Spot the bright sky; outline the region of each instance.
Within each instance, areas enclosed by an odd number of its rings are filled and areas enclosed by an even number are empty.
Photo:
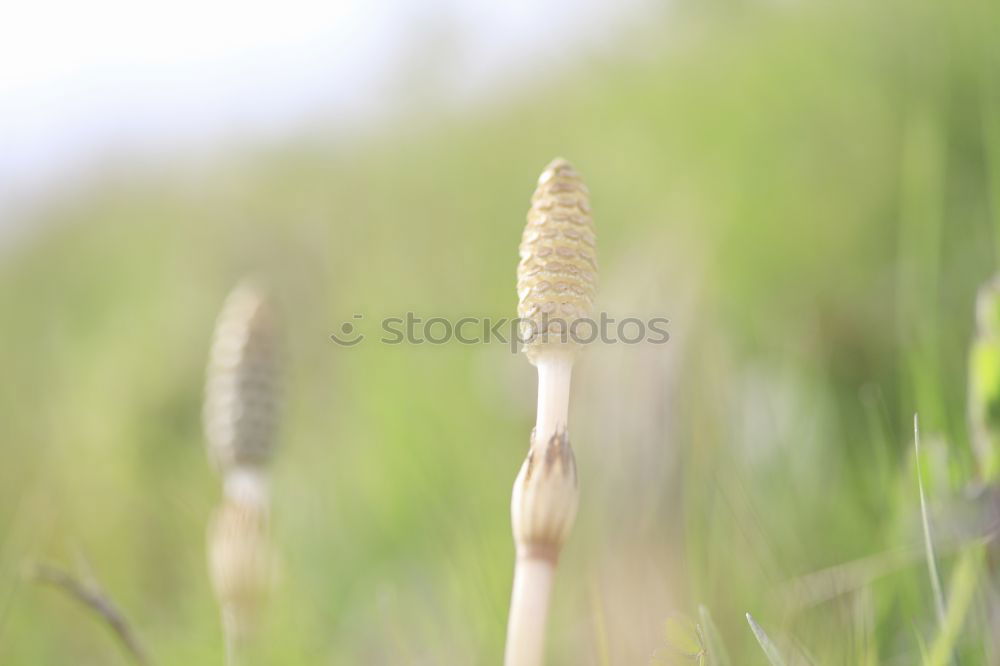
[[[518,0],[501,3],[453,0],[315,1],[187,0],[153,3],[136,0],[33,0],[8,4],[0,21],[0,213],[6,204],[41,194],[51,185],[73,177],[104,156],[127,154],[157,155],[184,146],[208,146],[234,138],[279,136],[320,115],[352,122],[378,114],[413,67],[413,55],[437,52],[441,55],[415,74],[442,88],[438,93],[476,99],[500,89],[496,81],[509,81],[568,61],[578,46],[599,44],[613,33],[615,23],[633,17],[643,0],[609,3],[598,0],[541,3]]]

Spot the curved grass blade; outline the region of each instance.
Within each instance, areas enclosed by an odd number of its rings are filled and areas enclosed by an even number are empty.
[[[746,617],[752,631],[760,646],[767,657],[771,666],[787,666],[777,647],[760,625],[754,619],[748,611]]]
[[[914,414],[914,444],[919,497],[924,540],[925,552],[933,594],[936,612],[939,626],[943,626],[945,619],[945,605],[941,582],[937,568],[924,490],[922,480],[922,475],[920,463],[920,439],[918,414]]]
[[[979,577],[985,557],[986,550],[983,545],[977,544],[971,546],[961,553],[952,573],[949,589],[950,604],[940,630],[933,643],[926,663],[932,666],[945,666],[950,663],[954,663],[953,656],[965,625],[969,609],[972,605],[979,588]]]

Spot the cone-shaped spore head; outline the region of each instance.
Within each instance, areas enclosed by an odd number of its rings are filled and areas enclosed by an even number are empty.
[[[591,319],[597,284],[596,238],[589,200],[589,192],[581,177],[568,161],[559,158],[549,164],[539,178],[520,245],[520,260],[517,273],[518,314],[521,319],[521,338],[530,360],[535,364],[540,354],[556,349],[567,352],[591,335],[589,325],[577,322]]]

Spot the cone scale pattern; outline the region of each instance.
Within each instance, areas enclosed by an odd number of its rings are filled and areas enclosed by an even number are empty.
[[[225,474],[239,467],[263,468],[268,464],[273,456],[278,407],[277,366],[277,345],[274,315],[262,293],[251,285],[245,284],[236,288],[227,299],[218,319],[210,356],[206,383],[204,420],[209,456],[216,467]]]
[[[539,178],[520,245],[520,260],[517,271],[518,313],[522,321],[522,339],[531,341],[524,346],[529,358],[533,363],[543,349],[570,343],[573,322],[591,317],[597,283],[596,239],[589,201],[589,193],[580,176],[567,160],[559,158],[550,163]]]

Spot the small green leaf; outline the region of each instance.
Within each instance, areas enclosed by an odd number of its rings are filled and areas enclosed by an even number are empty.
[[[668,649],[681,656],[685,657],[691,662],[697,662],[705,652],[701,639],[698,626],[691,620],[680,615],[673,615],[666,620],[665,633]]]

